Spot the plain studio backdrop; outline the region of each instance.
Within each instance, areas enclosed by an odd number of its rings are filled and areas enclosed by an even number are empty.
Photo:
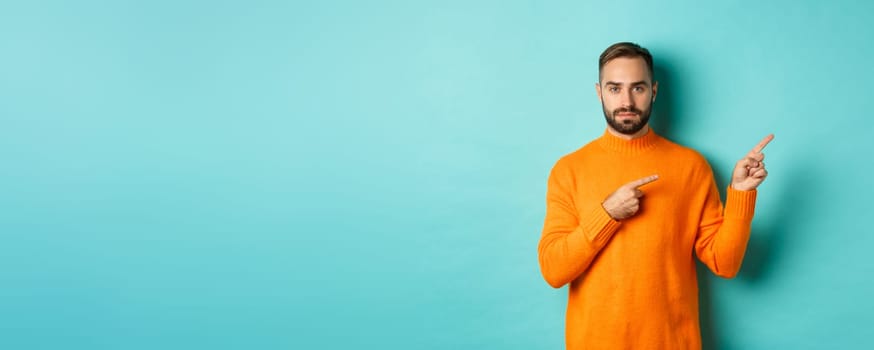
[[[770,132],[777,137],[766,149],[769,178],[760,188],[751,241],[739,277],[726,281],[701,270],[702,332],[707,349],[845,349],[874,347],[869,333],[874,322],[872,243],[872,121],[874,5],[861,1],[639,1],[310,1],[4,1],[0,11],[0,349],[562,349],[567,288],[554,290],[540,276],[536,252],[545,213],[546,176],[556,160],[604,133],[605,125],[595,90],[598,54],[615,41],[634,41],[652,50],[661,87],[653,118],[656,131],[707,156],[723,192],[734,163]]]

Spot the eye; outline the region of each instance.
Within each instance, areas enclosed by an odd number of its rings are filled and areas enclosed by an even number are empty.
[[[619,88],[616,86],[610,86],[609,88],[608,86],[608,91],[613,92],[611,93],[615,93],[619,91]]]
[[[644,92],[645,90],[645,88],[641,86],[636,86],[635,88],[634,86],[634,91],[637,92]]]

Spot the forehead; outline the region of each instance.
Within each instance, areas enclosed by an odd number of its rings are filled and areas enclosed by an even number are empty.
[[[642,81],[650,82],[651,78],[647,65],[644,59],[639,57],[627,58],[629,57],[619,57],[607,62],[603,67],[601,73],[601,78],[602,82],[610,81],[614,82],[627,83]]]

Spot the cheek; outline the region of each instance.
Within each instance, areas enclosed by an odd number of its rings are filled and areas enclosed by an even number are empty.
[[[610,101],[605,101],[604,106],[605,111],[607,112],[611,112],[611,113],[617,109],[618,108],[615,104],[608,102]]]
[[[652,102],[653,96],[650,94],[643,94],[637,98],[636,101],[637,106],[638,106],[645,109],[649,107],[653,101]]]
[[[606,108],[612,110],[619,107],[621,103],[615,96],[604,95],[602,102]]]
[[[637,102],[644,105],[649,103],[652,102],[652,95],[647,93],[648,94],[640,94],[636,99]]]

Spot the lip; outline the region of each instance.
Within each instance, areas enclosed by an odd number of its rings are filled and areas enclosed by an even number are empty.
[[[617,117],[633,117],[637,116],[637,114],[631,113],[621,113],[617,115],[619,116]]]

